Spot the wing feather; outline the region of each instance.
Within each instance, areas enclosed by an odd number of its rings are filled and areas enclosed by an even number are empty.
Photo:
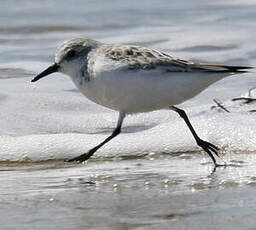
[[[223,72],[230,73],[246,72],[253,67],[239,66],[232,66],[215,64],[203,63],[197,63],[190,61],[176,58],[166,53],[151,49],[137,46],[125,45],[102,45],[99,51],[104,54],[106,58],[110,59],[110,60],[122,63],[122,67],[128,69],[146,70],[150,70],[158,68],[164,68],[168,72],[211,72],[215,73],[219,72],[221,73]]]

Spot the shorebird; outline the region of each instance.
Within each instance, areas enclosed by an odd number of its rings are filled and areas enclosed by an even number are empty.
[[[59,72],[70,76],[72,80],[81,93],[93,102],[119,112],[119,116],[117,125],[110,136],[86,153],[68,160],[69,162],[73,161],[82,162],[87,160],[100,148],[116,136],[121,133],[121,128],[126,114],[130,114],[146,112],[163,109],[169,109],[178,113],[185,122],[192,134],[196,142],[211,158],[215,166],[218,166],[214,155],[218,156],[218,147],[211,143],[203,140],[197,135],[184,110],[175,106],[195,96],[215,82],[231,75],[245,73],[252,67],[238,66],[230,66],[218,64],[198,63],[173,57],[169,54],[148,48],[133,45],[115,44],[106,44],[87,38],[74,38],[61,44],[57,49],[55,57],[55,62],[49,67],[34,78],[32,83],[46,76],[55,72]]]

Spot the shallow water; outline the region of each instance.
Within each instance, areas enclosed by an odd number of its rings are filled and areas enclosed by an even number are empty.
[[[202,155],[198,154],[181,154],[176,156],[159,155],[137,159],[105,159],[93,161],[85,165],[67,164],[60,162],[54,162],[18,164],[1,164],[0,192],[1,202],[0,216],[2,229],[80,229],[84,228],[95,229],[170,229],[170,223],[173,229],[205,229],[206,224],[208,229],[220,229],[224,224],[226,229],[246,229],[254,228],[255,196],[256,176],[254,168],[255,156],[251,154],[248,158],[245,154],[232,155],[232,165],[225,168],[219,168],[214,172],[211,164],[202,161]]]
[[[80,0],[64,2],[59,0],[39,2],[10,0],[0,2],[0,174],[0,217],[2,229],[100,229],[171,229],[199,229],[230,229],[254,229],[255,224],[254,215],[255,208],[254,187],[256,183],[255,163],[256,143],[255,102],[231,101],[241,95],[248,96],[248,90],[256,86],[255,73],[251,73],[227,78],[218,82],[196,97],[181,105],[187,112],[199,135],[203,138],[219,146],[221,156],[230,166],[218,168],[214,171],[207,154],[199,154],[200,149],[196,145],[184,122],[175,114],[169,111],[156,111],[151,113],[128,116],[124,123],[123,134],[104,147],[86,165],[68,164],[62,160],[81,154],[105,138],[116,125],[117,113],[94,104],[82,96],[75,88],[69,78],[59,74],[55,74],[34,84],[29,83],[33,77],[53,62],[56,46],[64,40],[74,37],[85,36],[105,42],[115,42],[141,45],[165,51],[181,58],[227,64],[256,66],[256,50],[255,46],[256,28],[256,3],[252,0],[205,1],[199,0],[189,2],[183,0],[175,1],[118,1]],[[230,112],[229,114],[215,104],[212,99],[218,99]],[[255,98],[254,90],[249,97]]]

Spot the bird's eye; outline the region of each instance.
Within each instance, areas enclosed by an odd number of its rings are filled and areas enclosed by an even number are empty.
[[[76,51],[74,50],[69,50],[67,54],[67,58],[70,59],[75,57],[76,55]]]

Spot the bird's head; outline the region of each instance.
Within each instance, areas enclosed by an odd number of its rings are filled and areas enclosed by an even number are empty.
[[[91,50],[96,48],[101,44],[98,42],[90,39],[84,38],[76,38],[69,40],[62,43],[57,49],[55,57],[55,62],[45,70],[39,74],[33,79],[32,78],[32,82],[34,82],[46,76],[56,72],[60,72],[70,76],[72,77],[76,75],[77,75],[77,71],[83,71],[86,66],[87,58],[88,55]]]

